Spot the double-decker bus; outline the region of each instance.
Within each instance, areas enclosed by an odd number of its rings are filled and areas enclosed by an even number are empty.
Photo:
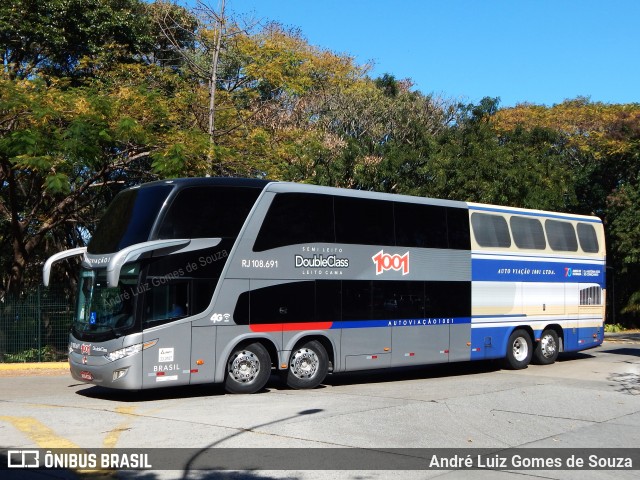
[[[123,190],[112,202],[87,246],[55,254],[44,265],[44,280],[47,285],[53,262],[76,255],[81,256],[76,314],[70,335],[69,358],[72,377],[109,388],[132,389],[217,382],[233,393],[251,393],[262,389],[275,369],[291,388],[312,388],[322,383],[328,373],[486,359],[503,359],[508,368],[521,369],[530,363],[553,364],[560,352],[584,350],[602,344],[605,306],[605,248],[602,221],[593,217],[262,180],[202,178],[158,181]]]

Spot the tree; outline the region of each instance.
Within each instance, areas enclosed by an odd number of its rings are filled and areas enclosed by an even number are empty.
[[[218,73],[220,56],[223,44],[227,42],[230,36],[240,33],[232,27],[228,27],[225,10],[226,0],[220,0],[220,6],[218,12],[202,0],[197,0],[196,6],[197,15],[190,15],[182,8],[170,3],[156,2],[155,17],[156,23],[165,39],[171,46],[176,55],[181,58],[183,65],[199,83],[206,84],[208,100],[207,115],[207,132],[210,146],[208,155],[211,173],[218,173],[215,167],[216,137],[216,95],[218,84]]]
[[[425,193],[437,197],[529,208],[565,210],[575,201],[570,173],[563,161],[562,151],[556,146],[557,136],[551,129],[540,128],[529,131],[518,129],[497,136],[493,122],[498,111],[498,99],[485,98],[477,105],[468,105],[463,107],[458,121],[440,137],[431,163],[426,166],[426,172],[431,181],[425,184]]]
[[[47,75],[72,77],[83,73],[78,68],[83,57],[92,57],[120,51],[138,53],[148,48],[150,39],[145,20],[145,5],[139,0],[13,0],[0,5],[0,53],[6,73],[13,79],[31,78],[35,75]],[[122,57],[111,60],[123,61]]]

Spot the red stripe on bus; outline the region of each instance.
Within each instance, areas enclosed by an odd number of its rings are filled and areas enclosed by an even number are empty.
[[[250,327],[251,331],[256,332],[269,332],[282,331],[305,330],[321,330],[330,329],[333,323],[334,322],[311,322],[307,323],[296,323],[274,324],[251,324]]]

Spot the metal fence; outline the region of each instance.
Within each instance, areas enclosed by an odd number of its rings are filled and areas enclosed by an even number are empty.
[[[40,287],[32,292],[18,296],[8,295],[0,301],[0,363],[65,361],[68,353],[67,347],[74,309],[74,301],[69,293],[55,287],[49,288]]]

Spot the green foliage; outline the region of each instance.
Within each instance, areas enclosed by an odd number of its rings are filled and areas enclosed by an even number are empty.
[[[608,199],[608,217],[612,218],[609,224],[609,234],[615,242],[612,248],[613,253],[626,270],[627,269],[640,264],[640,177],[637,182],[622,185],[612,192]]]
[[[30,78],[39,72],[55,75],[72,75],[82,58],[98,56],[119,46],[131,52],[139,52],[146,49],[152,39],[143,13],[145,9],[144,3],[138,0],[13,0],[0,5],[0,56],[13,75],[22,78]]]
[[[52,346],[48,345],[39,349],[33,348],[13,354],[5,354],[2,360],[6,363],[20,363],[43,362],[54,362],[66,360],[66,353],[58,352]]]
[[[605,333],[618,333],[623,331],[624,329],[622,325],[618,323],[616,324],[607,323],[606,325],[605,323]]]

